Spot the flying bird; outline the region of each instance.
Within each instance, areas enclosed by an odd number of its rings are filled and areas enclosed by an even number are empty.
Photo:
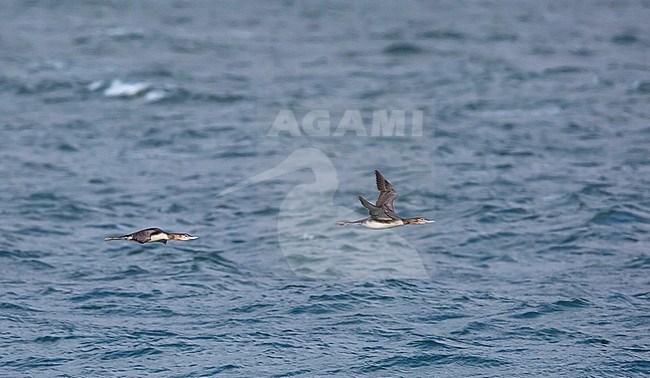
[[[148,228],[127,235],[114,237],[106,237],[104,241],[121,240],[135,241],[141,244],[155,242],[161,242],[166,244],[168,240],[193,240],[199,238],[185,233],[173,233],[164,231],[158,228]]]
[[[397,215],[394,210],[393,204],[398,195],[392,186],[382,175],[378,170],[375,170],[376,180],[377,187],[379,191],[379,195],[374,205],[361,196],[358,197],[361,203],[368,211],[370,216],[366,218],[355,221],[341,221],[337,224],[341,226],[345,226],[349,224],[358,224],[367,228],[376,229],[383,229],[401,226],[411,224],[421,224],[432,223],[436,221],[420,217],[412,218],[402,218]]]

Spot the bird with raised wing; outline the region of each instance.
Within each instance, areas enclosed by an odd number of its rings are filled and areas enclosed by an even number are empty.
[[[394,210],[393,203],[397,197],[397,193],[392,186],[382,175],[378,170],[375,170],[377,188],[380,192],[374,205],[361,196],[358,197],[361,203],[369,211],[369,217],[355,221],[341,221],[338,223],[341,227],[350,224],[356,224],[373,229],[383,229],[401,226],[411,224],[421,224],[432,223],[436,221],[420,217],[412,218],[402,218],[397,215]]]

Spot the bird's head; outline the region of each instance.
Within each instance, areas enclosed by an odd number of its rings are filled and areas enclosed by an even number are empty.
[[[408,224],[422,224],[433,223],[436,221],[425,219],[427,218],[417,217],[419,218],[415,218],[409,219]]]
[[[193,240],[198,238],[197,236],[193,236],[189,234],[185,233],[180,233],[182,234],[178,234],[175,239],[180,240]]]

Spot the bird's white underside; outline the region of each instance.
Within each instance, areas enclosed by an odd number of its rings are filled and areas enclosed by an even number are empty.
[[[401,220],[397,220],[392,223],[388,223],[378,222],[374,220],[371,219],[363,223],[361,223],[361,225],[367,228],[374,229],[384,229],[396,227],[401,226],[404,224]]]
[[[169,238],[167,235],[163,233],[158,233],[160,234],[154,234],[150,236],[150,242],[153,242],[163,240],[169,240]]]

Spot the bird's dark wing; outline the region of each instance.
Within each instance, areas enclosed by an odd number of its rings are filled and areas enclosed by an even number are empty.
[[[372,219],[381,220],[390,220],[395,219],[388,214],[387,215],[386,209],[374,205],[369,202],[363,197],[359,196],[358,198],[363,206],[368,210],[369,214]]]
[[[134,233],[132,235],[133,240],[140,242],[140,243],[144,243],[150,240],[152,235],[165,232],[158,228],[149,228],[147,229],[141,230]]]
[[[394,219],[397,219],[397,215],[395,214],[393,204],[398,195],[392,186],[383,176],[378,170],[375,171],[376,177],[377,187],[379,191],[379,195],[377,198],[375,206],[383,208],[386,211],[387,215]]]

